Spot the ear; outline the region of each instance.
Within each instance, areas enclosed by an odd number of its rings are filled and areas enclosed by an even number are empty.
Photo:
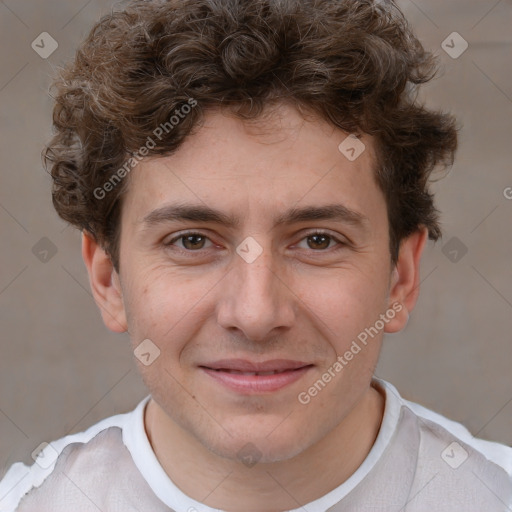
[[[393,310],[396,314],[386,325],[385,332],[391,333],[400,331],[406,326],[409,316],[415,305],[419,294],[420,275],[419,270],[421,257],[428,237],[428,229],[423,227],[409,236],[401,242],[397,262],[392,271],[388,304],[389,311]]]
[[[88,232],[82,231],[82,256],[88,272],[91,289],[96,303],[100,309],[104,323],[111,331],[121,333],[127,331],[127,324],[119,277],[113,266],[110,257]]]

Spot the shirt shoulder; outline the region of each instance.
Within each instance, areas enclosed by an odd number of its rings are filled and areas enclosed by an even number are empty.
[[[474,437],[466,427],[416,403],[401,399],[404,408],[416,417],[420,439],[415,477],[409,494],[406,510],[412,512],[423,510],[464,510],[468,512],[478,512],[483,510],[508,511],[512,505],[512,448],[506,445]]]
[[[504,470],[512,480],[512,447],[501,443],[486,440],[473,436],[465,426],[425,407],[419,404],[406,400],[402,399],[402,403],[407,407],[426,425],[436,425],[437,429],[441,429],[446,432],[449,436],[456,438],[472,448],[472,450],[479,453],[487,460],[495,464]]]
[[[101,510],[136,512],[142,504],[157,512],[170,511],[155,496],[133,462],[131,454],[123,442],[123,429],[131,420],[134,412],[113,416],[97,423],[85,431],[64,437],[45,446],[32,466],[19,463],[12,465],[0,483],[0,512],[33,512],[43,510],[51,510],[55,512],[78,510],[85,512]],[[146,399],[138,405],[143,405]]]
[[[380,379],[374,379],[374,384],[386,397],[385,412],[379,433],[372,449],[360,468],[345,482],[332,492],[322,498],[322,504],[330,506],[313,510],[373,512],[393,510],[405,512],[452,512],[456,511],[473,512],[509,512],[512,508],[512,478],[510,471],[512,456],[512,448],[505,445],[476,438],[463,425],[413,402],[403,399],[393,385]]]

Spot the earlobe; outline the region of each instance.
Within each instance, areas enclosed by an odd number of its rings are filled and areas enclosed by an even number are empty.
[[[398,259],[396,264],[391,274],[388,307],[395,312],[394,318],[386,324],[385,332],[391,333],[400,331],[405,327],[408,321],[410,312],[414,309],[419,293],[420,273],[420,266],[421,258],[428,236],[428,229],[423,227],[409,236],[401,242]]]
[[[82,256],[88,272],[91,289],[96,303],[100,309],[104,323],[111,331],[120,333],[127,331],[127,326],[125,310],[120,285],[119,278],[114,268],[110,257],[89,233],[82,231]]]

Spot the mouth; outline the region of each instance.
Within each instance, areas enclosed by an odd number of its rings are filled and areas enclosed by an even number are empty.
[[[258,394],[274,392],[290,385],[298,380],[308,372],[314,365],[299,361],[285,360],[271,360],[258,363],[240,359],[218,360],[198,367],[217,383],[238,393],[247,394]]]

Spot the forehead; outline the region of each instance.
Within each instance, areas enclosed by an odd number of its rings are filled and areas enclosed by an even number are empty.
[[[276,218],[285,207],[341,203],[347,208],[355,211],[368,209],[377,200],[383,200],[374,178],[375,157],[373,139],[366,134],[357,139],[318,118],[303,118],[294,108],[282,106],[255,120],[247,121],[219,111],[211,111],[206,114],[202,123],[184,142],[176,152],[170,156],[149,158],[137,165],[130,175],[123,208],[123,217],[133,223],[139,223],[152,211],[175,201],[199,204],[227,212],[236,210],[238,221],[256,208],[261,216],[272,213]]]

